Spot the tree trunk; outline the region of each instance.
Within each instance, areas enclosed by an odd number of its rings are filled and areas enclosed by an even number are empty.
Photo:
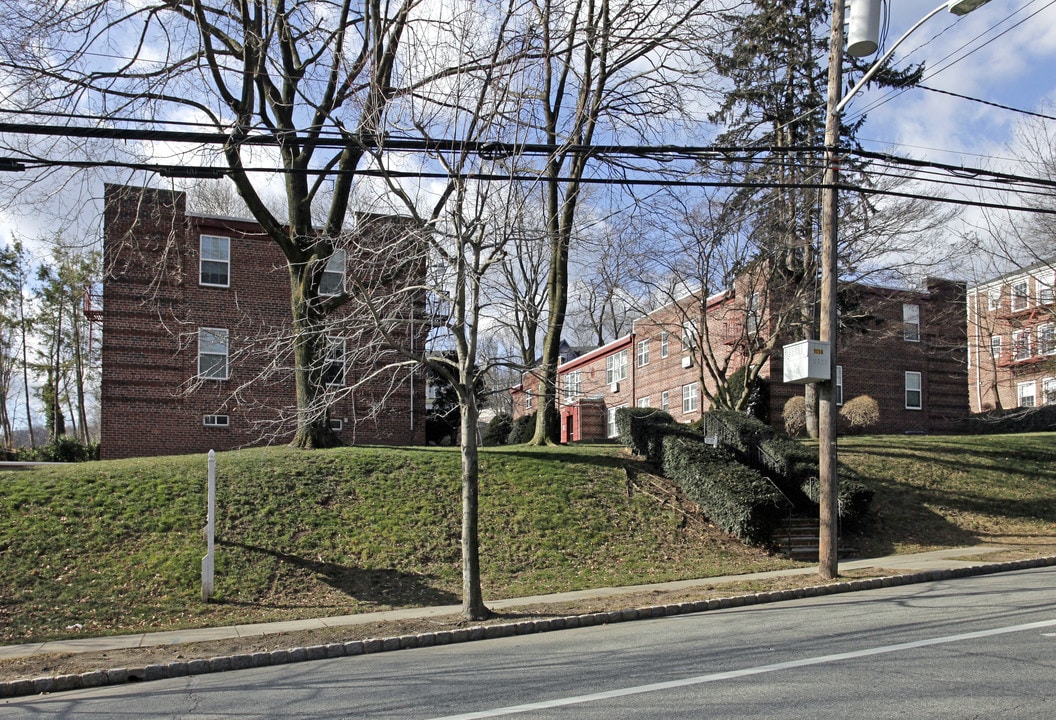
[[[330,426],[328,408],[324,406],[326,389],[323,377],[326,358],[326,336],[322,317],[312,309],[306,295],[309,279],[305,263],[290,262],[291,304],[296,402],[297,406],[297,426],[291,446],[303,449],[317,449],[334,447],[340,444],[339,439]]]
[[[483,601],[481,586],[478,521],[479,505],[479,451],[477,439],[477,423],[478,413],[476,402],[471,393],[473,384],[469,383],[470,394],[460,398],[461,422],[462,488],[462,528],[461,543],[463,586],[462,615],[466,620],[477,621],[487,619],[492,614]]]
[[[30,448],[35,447],[35,436],[32,417],[30,394],[30,385],[28,379],[28,366],[27,324],[26,322],[24,302],[22,293],[23,287],[21,280],[22,275],[20,269],[20,283],[18,295],[19,301],[20,324],[22,345],[22,372],[23,376],[27,421],[30,438]]]
[[[804,396],[804,411],[805,429],[809,438],[814,439],[818,439],[819,429],[818,400],[818,389],[816,383],[810,383],[805,385]]]
[[[76,388],[77,412],[80,440],[87,445],[90,441],[87,418],[84,364],[84,354],[82,345],[83,339],[81,333],[81,323],[75,311],[73,323],[74,341],[74,367]],[[89,327],[88,333],[92,332]]]

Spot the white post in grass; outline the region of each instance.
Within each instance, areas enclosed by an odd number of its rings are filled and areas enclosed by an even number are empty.
[[[206,527],[207,553],[202,560],[202,600],[207,601],[212,598],[214,591],[214,543],[215,521],[216,459],[214,450],[210,450],[208,454],[208,480],[207,503],[207,522]]]

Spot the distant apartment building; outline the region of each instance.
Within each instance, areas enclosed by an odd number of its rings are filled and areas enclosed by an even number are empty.
[[[1012,272],[968,289],[967,298],[967,320],[969,336],[969,373],[971,410],[977,412],[999,409],[1024,408],[1056,404],[1056,305],[1053,300],[1056,283],[1056,259]]]
[[[111,185],[105,188],[104,254],[105,266],[102,319],[101,455],[108,458],[194,453],[289,441],[295,425],[296,408],[292,361],[280,341],[291,325],[289,270],[281,251],[256,222],[188,213],[183,192]],[[413,371],[384,371],[352,392],[335,392],[333,404],[327,410],[331,426],[344,443],[423,444],[425,437],[425,382]],[[349,360],[352,341],[336,330],[324,370],[327,384],[339,388],[378,370]],[[356,259],[340,252],[325,269],[323,281],[337,293],[350,269],[363,272]],[[413,326],[408,323],[404,342],[413,343]]]
[[[782,428],[782,410],[788,399],[803,392],[802,386],[783,383],[782,345],[799,338],[770,337],[768,329],[775,312],[741,279],[731,289],[706,298],[691,294],[637,319],[630,334],[558,366],[562,442],[610,438],[616,436],[615,411],[622,407],[650,407],[668,411],[679,423],[696,421],[709,409],[708,394],[713,394],[717,384],[704,363],[721,364],[728,378],[755,353],[768,354],[759,375],[768,387],[770,424]],[[859,285],[845,287],[843,294],[854,311],[845,313],[838,346],[838,364],[835,388],[837,406],[858,395],[870,395],[880,404],[880,422],[869,431],[883,433],[929,433],[954,431],[968,415],[967,380],[965,360],[966,328],[963,316],[965,284],[929,277],[921,290],[908,290]],[[527,372],[520,386],[513,389],[515,417],[533,412],[538,406],[539,380],[535,372]]]

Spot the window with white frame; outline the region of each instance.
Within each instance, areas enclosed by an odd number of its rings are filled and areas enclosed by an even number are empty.
[[[1000,361],[1002,355],[1003,343],[1002,336],[998,335],[992,335],[990,341],[990,348],[991,354],[995,361]]]
[[[843,398],[843,367],[837,364],[836,369],[836,380],[834,390],[836,406],[842,405],[844,401]]]
[[[334,431],[342,431],[344,426],[343,419],[339,418],[331,418],[329,421],[330,428]]]
[[[626,407],[625,403],[618,406],[607,408],[607,425],[606,430],[608,439],[617,437],[618,433],[616,422],[616,411],[621,408]]]
[[[751,293],[746,296],[745,305],[745,324],[746,332],[749,337],[756,335],[759,330],[760,322],[760,317],[759,298],[758,293]]]
[[[661,410],[668,411],[670,408],[669,391],[661,391]]]
[[[1013,332],[1012,337],[1012,351],[1014,360],[1025,360],[1032,357],[1031,331],[1022,329]]]
[[[637,366],[642,367],[648,365],[650,360],[650,354],[649,341],[647,338],[646,340],[642,340],[637,343]]]
[[[683,404],[682,409],[683,414],[693,413],[697,411],[699,407],[699,391],[697,383],[690,383],[682,387]]]
[[[1028,382],[1022,382],[1017,384],[1018,407],[1031,408],[1036,406],[1036,384],[1033,380]]]
[[[323,370],[323,378],[326,385],[336,386],[345,385],[346,361],[346,345],[344,339],[337,337],[328,337]]]
[[[230,238],[224,237],[200,235],[200,284],[205,286],[224,287],[229,287],[230,279]]]
[[[528,410],[532,409],[533,405],[533,399],[534,397],[533,392],[530,388],[525,391],[525,409]]]
[[[651,399],[648,395],[637,400],[637,407],[642,408],[646,408],[650,407]]]
[[[1056,405],[1056,378],[1046,378],[1042,380],[1042,396],[1041,400],[1044,405]]]
[[[606,358],[606,384],[610,385],[614,383],[626,380],[628,371],[627,364],[627,350],[623,350],[618,353],[611,355]]]
[[[1056,273],[1050,275],[1047,279],[1037,280],[1038,296],[1038,302],[1042,305],[1050,305],[1054,303],[1056,291]]]
[[[906,409],[922,409],[922,377],[921,372],[905,371],[905,405]]]
[[[920,309],[919,305],[913,304],[903,304],[903,332],[904,340],[908,342],[920,342]]]
[[[684,352],[696,348],[696,340],[697,332],[693,322],[688,320],[683,322],[682,327],[681,341]]]
[[[198,331],[198,376],[205,379],[226,380],[228,376],[229,335],[227,329],[202,327]]]
[[[207,415],[203,416],[203,425],[206,427],[211,427],[224,428],[229,427],[229,415],[224,415],[215,414],[211,415]]]
[[[660,357],[664,358],[668,357],[669,353],[669,334],[666,330],[661,332],[660,339]]]
[[[329,258],[320,277],[318,292],[324,296],[336,296],[345,291],[345,283],[347,263],[347,255],[345,249],[337,249]]]
[[[1037,331],[1038,337],[1038,355],[1047,355],[1056,354],[1056,324],[1052,323],[1047,323],[1039,326]]]
[[[1028,280],[1024,279],[1011,284],[1011,309],[1013,312],[1025,309],[1028,305]]]
[[[987,309],[991,311],[999,309],[1002,291],[1001,285],[1000,286],[990,288],[987,292]]]
[[[564,377],[564,384],[565,398],[566,402],[571,402],[576,400],[582,393],[582,382],[581,371],[577,370],[572,372],[566,373]]]

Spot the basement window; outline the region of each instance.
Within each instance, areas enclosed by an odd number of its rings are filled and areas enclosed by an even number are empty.
[[[225,428],[229,427],[229,415],[221,415],[215,414],[213,415],[205,415],[203,418],[203,425],[206,427],[210,427]]]

